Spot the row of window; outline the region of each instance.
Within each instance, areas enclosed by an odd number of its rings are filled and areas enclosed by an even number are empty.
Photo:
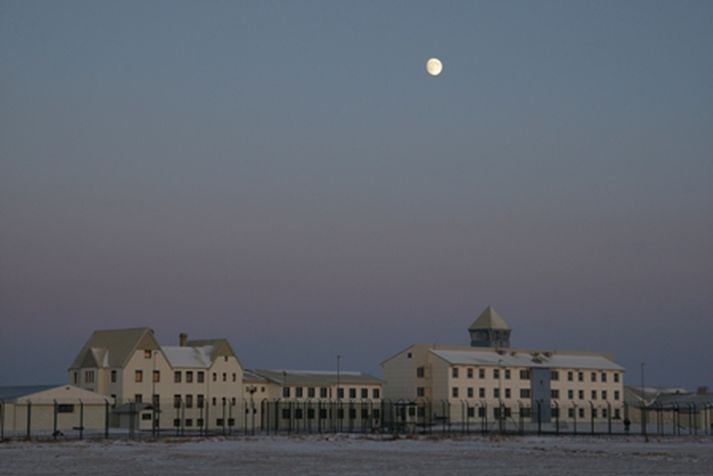
[[[607,390],[591,390],[590,397],[593,400],[597,400],[600,394],[602,400],[606,400],[608,396]],[[531,389],[523,387],[520,391],[520,399],[531,399]],[[459,398],[461,393],[459,387],[452,387],[451,398]],[[556,389],[551,389],[551,399],[560,399],[560,390]],[[475,398],[473,386],[466,389],[466,398]],[[504,388],[504,399],[512,399],[512,393],[510,388]],[[417,387],[417,397],[425,397],[425,387]],[[482,387],[478,389],[478,398],[486,398],[486,389]],[[499,399],[501,396],[499,388],[493,388],[493,398]],[[566,397],[570,400],[574,400],[574,390],[569,389]],[[584,400],[585,396],[584,390],[578,390],[578,400]],[[613,392],[614,400],[620,400],[620,391],[617,390]]]
[[[360,398],[365,399],[369,398],[369,388],[361,388],[358,393],[356,388],[349,388],[348,391],[349,399],[353,399]],[[324,387],[319,387],[319,398],[332,398],[332,393],[330,388]],[[295,393],[294,391],[295,398],[304,398],[305,394],[305,387],[294,387]],[[307,398],[316,398],[316,387],[306,387],[306,394]],[[293,387],[285,386],[287,387],[283,387],[283,398],[290,398],[292,393],[291,391]],[[372,388],[371,394],[373,399],[380,399],[380,388]],[[337,398],[341,399],[345,397],[345,388],[337,388]]]
[[[182,383],[184,380],[183,376],[185,372],[185,383],[194,383],[194,371],[174,371],[174,383]],[[205,383],[205,371],[195,371],[196,383]],[[135,382],[139,383],[143,382],[143,370],[135,370]],[[159,383],[161,378],[161,374],[159,370],[153,370],[152,374],[153,376],[152,381],[155,383]],[[112,383],[116,382],[116,370],[111,370],[111,379]],[[212,372],[212,382],[218,382],[218,372]],[[228,382],[228,373],[224,372],[222,374],[222,382]],[[231,373],[232,383],[237,381],[237,373]]]
[[[288,420],[294,417],[297,420],[303,419],[306,414],[306,419],[315,419],[317,414],[319,415],[319,419],[326,419],[334,417],[331,409],[319,409],[318,414],[316,409],[310,408],[306,409],[306,413],[302,408],[295,408],[294,411],[289,408],[282,408],[282,419]],[[363,408],[358,414],[356,408],[349,408],[346,413],[344,409],[337,409],[336,414],[336,418],[341,420],[345,418],[346,414],[350,420],[358,419],[356,418],[359,413],[361,419],[366,419],[371,418],[376,419],[380,418],[380,409],[372,409],[370,414],[369,408]]]
[[[608,381],[608,372],[598,372],[592,371],[589,376],[591,382],[595,382],[599,381],[604,382]],[[482,379],[486,378],[486,368],[479,368],[475,369],[470,367],[465,369],[467,378],[474,378],[475,370],[478,370],[478,378]],[[520,369],[519,374],[520,380],[530,380],[531,374],[529,369]],[[559,381],[560,375],[560,371],[556,370],[552,370],[550,374],[551,381]],[[501,375],[501,368],[492,368],[492,379],[500,379]],[[459,378],[461,369],[458,367],[451,367],[451,374],[452,378]],[[425,378],[425,367],[416,368],[417,378]],[[511,369],[505,368],[503,374],[505,380],[509,380],[513,377]],[[576,371],[578,382],[585,382],[585,372],[581,371]],[[573,382],[575,377],[575,371],[567,371],[567,381]],[[620,374],[617,372],[613,372],[613,381],[618,383],[620,380]]]

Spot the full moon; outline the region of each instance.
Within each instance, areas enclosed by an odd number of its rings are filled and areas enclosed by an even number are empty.
[[[426,63],[426,70],[428,74],[434,77],[440,75],[443,69],[443,65],[441,61],[437,58],[430,58]]]

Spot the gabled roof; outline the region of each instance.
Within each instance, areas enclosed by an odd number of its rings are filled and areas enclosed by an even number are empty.
[[[382,380],[366,373],[353,371],[340,371],[338,376],[336,371],[285,370],[272,369],[270,370],[260,369],[254,369],[253,373],[268,379],[268,380],[278,384],[297,385],[336,385],[338,380],[340,384],[348,385],[351,384],[383,384]]]
[[[221,338],[216,339],[200,339],[187,341],[187,347],[212,347],[212,350],[210,354],[210,358],[211,362],[215,362],[218,357],[231,356],[237,360],[241,367],[243,366],[240,360],[227,339]]]
[[[98,367],[123,367],[139,347],[152,350],[161,348],[153,335],[153,331],[147,327],[137,328],[106,330],[95,331],[77,355],[71,365],[70,369],[82,368],[86,363]]]
[[[211,356],[213,352],[213,346],[162,346],[162,351],[172,368],[193,368],[206,369],[210,367],[212,362]]]
[[[108,401],[112,403],[114,399],[94,392],[71,385],[45,385],[31,386],[9,387],[0,387],[0,399],[17,403],[26,403],[29,401],[35,403],[76,403],[80,402],[87,404],[103,404]]]
[[[483,329],[488,329],[511,330],[511,328],[501,316],[496,312],[492,306],[488,306],[471,325],[468,329],[472,330]]]
[[[624,371],[624,368],[617,364],[605,354],[595,353],[535,350],[523,349],[504,349],[482,348],[442,349],[431,349],[430,352],[450,364],[461,365],[473,365],[526,367],[553,368],[612,370]]]

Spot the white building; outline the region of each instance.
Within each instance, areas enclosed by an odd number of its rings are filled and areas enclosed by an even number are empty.
[[[601,353],[509,348],[511,329],[492,307],[487,307],[470,327],[471,347],[419,344],[410,346],[383,362],[385,383],[384,396],[387,400],[403,402],[401,418],[410,418],[414,421],[440,421],[461,422],[465,420],[509,420],[515,423],[525,419],[529,422],[537,420],[547,423],[555,419],[564,421],[585,420],[605,421],[623,418],[624,388],[624,368],[614,362],[610,355]]]
[[[70,382],[83,388],[114,398],[117,405],[113,412],[116,418],[113,423],[140,429],[204,430],[240,426],[244,423],[244,411],[237,409],[243,400],[243,368],[233,349],[226,339],[189,340],[185,334],[181,334],[178,346],[160,346],[150,328],[136,328],[95,331],[75,358],[69,370]]]

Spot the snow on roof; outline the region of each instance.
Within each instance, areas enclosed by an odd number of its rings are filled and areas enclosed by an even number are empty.
[[[430,349],[432,353],[452,364],[465,365],[494,365],[529,367],[612,370],[624,370],[623,368],[603,355],[599,354],[577,354],[571,353],[504,350],[500,351],[492,350],[446,350]]]
[[[213,346],[162,346],[162,351],[173,368],[209,368],[211,364],[211,357],[213,350]]]
[[[255,369],[251,371],[258,375],[280,384],[321,385],[333,385],[337,383],[338,377],[341,384],[382,384],[381,380],[373,376],[363,372],[353,371],[323,371],[307,370]]]

